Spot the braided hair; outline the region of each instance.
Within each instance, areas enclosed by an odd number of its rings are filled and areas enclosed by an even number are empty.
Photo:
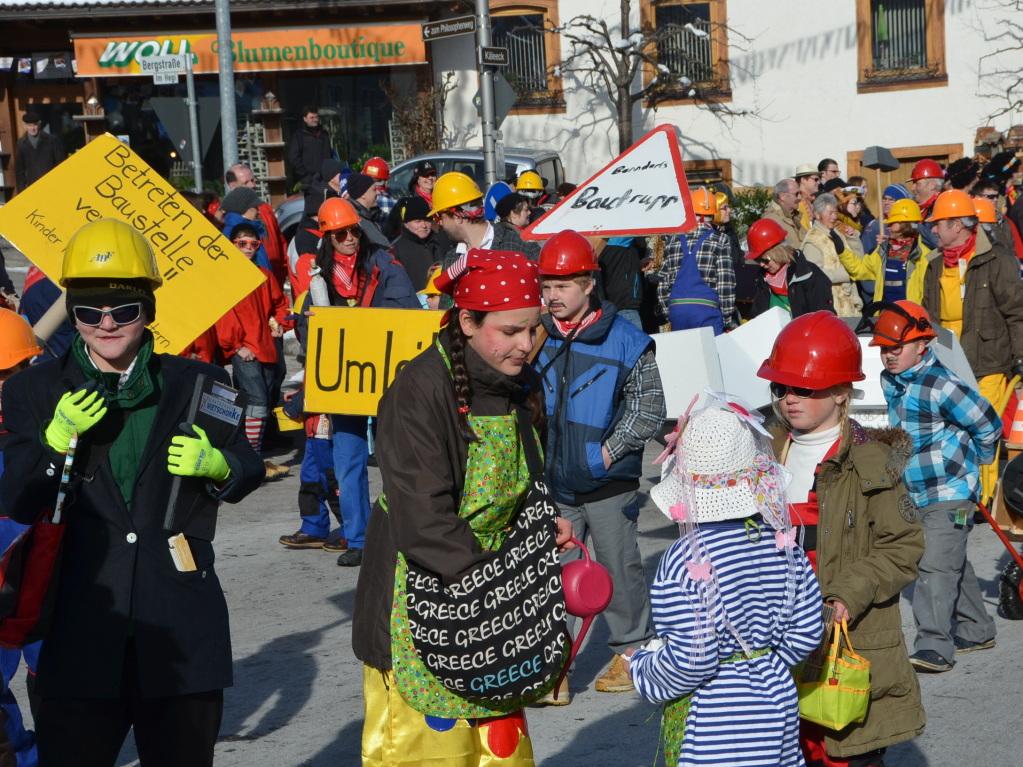
[[[469,338],[463,333],[459,319],[460,311],[459,307],[452,307],[451,320],[443,332],[447,334],[448,357],[450,362],[452,375],[452,384],[458,409],[459,429],[462,436],[470,442],[475,441],[477,437],[469,422],[469,410],[471,406],[473,393],[471,382],[465,362],[465,349]],[[527,386],[524,390],[525,394],[525,405],[530,413],[530,422],[541,434],[546,423],[546,415],[538,392]],[[464,310],[468,312],[470,322],[477,327],[482,325],[489,312],[473,310]]]

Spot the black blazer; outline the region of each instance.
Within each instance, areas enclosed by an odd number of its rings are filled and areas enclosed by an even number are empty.
[[[173,477],[167,470],[166,459],[171,437],[181,433],[197,374],[205,373],[229,385],[224,369],[175,356],[153,354],[151,364],[162,379],[156,416],[140,465],[129,510],[113,477],[109,457],[104,457],[90,480],[81,476],[90,452],[88,431],[81,444],[64,509],[66,528],[53,624],[42,646],[37,671],[37,690],[42,696],[64,698],[118,698],[126,643],[133,636],[136,644],[142,696],[152,698],[221,689],[232,684],[232,663],[227,606],[215,569],[212,543],[189,537],[197,571],[178,572],[170,556],[163,520]],[[3,387],[3,417],[11,436],[4,452],[5,470],[0,482],[0,502],[3,512],[20,523],[32,523],[43,508],[53,508],[64,459],[44,444],[41,435],[61,395],[86,381],[70,350],[60,358],[17,373]],[[205,494],[216,500],[236,502],[258,487],[266,471],[242,432],[232,445],[221,447],[232,473],[219,492],[205,479],[187,478],[181,487],[182,496]]]

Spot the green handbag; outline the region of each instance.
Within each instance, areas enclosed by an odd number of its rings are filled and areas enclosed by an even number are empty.
[[[841,624],[835,623],[833,640],[817,674],[809,673],[810,668],[800,668],[796,675],[797,680],[810,676],[810,681],[797,681],[800,714],[802,718],[833,730],[841,730],[850,724],[863,721],[867,713],[870,696],[870,664],[868,660],[855,653],[848,635],[847,623],[844,619]]]

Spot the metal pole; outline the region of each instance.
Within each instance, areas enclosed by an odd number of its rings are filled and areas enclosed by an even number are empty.
[[[195,193],[201,193],[203,188],[202,175],[202,155],[199,135],[197,113],[197,100],[195,94],[192,57],[190,54],[185,57],[186,65],[187,103],[189,115],[191,149],[194,183],[194,189]]]
[[[475,0],[475,5],[477,20],[477,33],[476,37],[477,47],[476,56],[480,73],[480,86],[484,164],[484,179],[488,189],[497,181],[496,128],[494,85],[495,68],[482,64],[479,48],[492,46],[489,0]]]
[[[236,110],[233,69],[230,12],[229,11],[229,0],[215,0],[216,20],[218,39],[219,77],[221,109],[221,123],[224,172],[238,162],[238,134]]]

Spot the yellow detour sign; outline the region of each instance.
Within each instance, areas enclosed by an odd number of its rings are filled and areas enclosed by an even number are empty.
[[[108,134],[98,137],[0,208],[0,233],[55,282],[59,282],[64,250],[69,240],[81,226],[101,218],[112,218],[127,222],[146,237],[153,249],[164,283],[157,291],[157,321],[149,325],[156,338],[156,352],[179,353],[264,280],[263,274],[191,204],[181,197],[171,185],[124,144]]]
[[[305,380],[305,406],[307,412],[359,415],[376,415],[379,400],[400,371],[410,360],[429,347],[439,330],[441,313],[427,310],[326,307],[315,307],[309,324]]]

